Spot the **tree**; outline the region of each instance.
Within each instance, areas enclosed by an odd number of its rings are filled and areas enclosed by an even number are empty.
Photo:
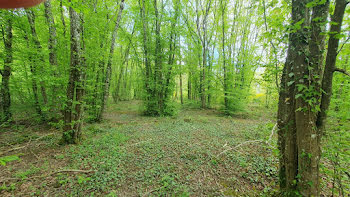
[[[80,18],[78,14],[73,7],[69,7],[70,27],[71,39],[71,52],[69,80],[67,88],[67,99],[65,108],[64,113],[64,125],[63,130],[62,143],[74,144],[78,143],[81,139],[82,133],[81,129],[82,121],[82,98],[84,89],[83,84],[83,67],[81,41],[82,43],[81,34],[82,28]]]
[[[13,47],[12,49],[13,42],[12,23],[12,19],[11,12],[6,12],[7,15],[5,17],[6,23],[3,25],[1,25],[2,31],[2,35],[5,48],[4,69],[0,70],[1,76],[2,74],[1,95],[2,107],[4,115],[2,121],[6,122],[12,120],[11,105],[11,97],[9,84],[11,75],[11,65],[13,62]]]
[[[278,112],[278,122],[279,134],[278,141],[280,152],[280,186],[283,192],[292,196],[297,192],[303,196],[319,196],[319,166],[321,154],[321,138],[323,134],[325,114],[328,109],[331,92],[332,80],[336,58],[335,58],[338,45],[339,39],[336,35],[340,33],[341,24],[347,2],[343,0],[337,0],[332,21],[325,68],[323,78],[321,74],[323,63],[322,59],[324,48],[324,34],[328,11],[329,1],[315,2],[305,1],[292,1],[292,24],[289,37],[289,43],[288,54],[282,76]]]

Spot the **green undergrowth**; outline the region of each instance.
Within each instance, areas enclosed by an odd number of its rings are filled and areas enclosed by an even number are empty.
[[[128,138],[125,134],[121,133],[119,129],[112,128],[108,129],[94,128],[90,128],[87,134],[89,137],[83,143],[78,146],[72,147],[69,153],[72,162],[73,168],[80,169],[85,169],[93,171],[93,173],[86,175],[79,175],[72,181],[74,186],[71,189],[72,194],[79,194],[83,191],[89,191],[99,193],[104,191],[108,191],[110,186],[112,186],[125,176],[125,172],[120,167],[122,162],[125,161],[125,151],[120,150],[120,145],[126,142]]]
[[[69,192],[72,196],[87,194],[91,196],[193,196],[201,195],[210,196],[239,195],[264,195],[270,193],[276,188],[277,172],[277,157],[274,150],[276,145],[271,142],[270,146],[265,143],[269,137],[273,124],[266,120],[261,121],[224,116],[214,110],[204,110],[184,111],[175,117],[163,117],[159,118],[139,116],[136,121],[131,124],[117,124],[121,121],[133,121],[134,113],[128,113],[124,112],[103,124],[87,126],[85,134],[86,138],[82,144],[72,147],[65,157],[70,157],[71,163],[70,168],[91,171],[91,173],[76,174],[72,176],[63,174],[56,177],[60,187]],[[243,142],[258,139],[262,142],[244,144],[240,148],[223,152]]]

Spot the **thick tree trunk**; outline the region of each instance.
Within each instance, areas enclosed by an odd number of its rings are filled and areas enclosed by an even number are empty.
[[[329,106],[332,87],[332,76],[335,69],[335,64],[339,41],[333,32],[340,33],[342,21],[347,3],[345,0],[337,0],[335,14],[332,18],[332,23],[331,30],[333,36],[329,39],[328,50],[325,69],[322,82],[320,81],[323,62],[324,40],[325,25],[327,20],[329,2],[328,0],[311,8],[312,12],[307,6],[308,0],[294,0],[292,3],[292,18],[294,24],[299,22],[300,27],[290,34],[288,55],[282,77],[279,104],[278,119],[279,136],[278,143],[281,154],[280,161],[280,188],[292,196],[296,190],[303,196],[319,196],[320,189],[319,165],[321,154],[321,149],[320,145],[322,134],[323,122],[326,116],[325,113]],[[321,87],[324,91],[322,94]]]
[[[80,18],[76,11],[71,7],[69,9],[70,22],[71,42],[71,53],[70,72],[68,85],[67,90],[67,100],[64,115],[64,124],[62,140],[63,143],[72,144],[79,143],[82,134],[81,131],[81,118],[82,112],[81,108],[82,96],[82,83],[81,79],[82,75],[82,70],[81,47],[81,29]]]
[[[7,20],[5,24],[5,28],[2,29],[3,34],[4,48],[4,52],[5,56],[4,61],[4,69],[0,71],[0,72],[2,76],[2,86],[1,90],[2,102],[2,106],[4,115],[3,120],[4,122],[11,121],[12,119],[12,114],[10,109],[11,107],[11,100],[10,89],[9,85],[11,73],[11,65],[13,61],[13,55],[12,42],[13,38],[12,29],[12,21],[11,16],[7,16]]]
[[[295,60],[295,82],[297,87],[296,96],[296,113],[295,111],[297,129],[298,169],[299,182],[297,188],[301,195],[306,196],[319,196],[319,164],[321,155],[320,148],[321,133],[319,133],[316,127],[316,119],[319,106],[319,100],[321,92],[320,87],[321,82],[320,79],[323,62],[322,59],[324,48],[324,37],[322,33],[325,32],[328,13],[329,1],[327,1],[323,4],[313,7],[311,20],[311,33],[307,32],[307,30],[301,29],[299,36],[306,35],[307,36],[304,40],[299,38],[297,48],[298,54]],[[310,25],[305,21],[305,25]],[[307,33],[301,32],[302,31],[306,31]],[[310,49],[307,51],[307,47]]]
[[[106,106],[109,96],[110,82],[112,74],[112,61],[114,53],[116,39],[122,15],[122,12],[124,8],[124,0],[121,0],[120,8],[119,9],[117,19],[115,23],[115,26],[112,35],[111,41],[111,45],[109,53],[106,71],[105,78],[103,86],[103,96],[101,105],[100,112],[97,117],[97,121],[101,121],[103,117],[103,114],[105,111]]]
[[[287,58],[283,72],[281,81],[281,85],[278,109],[278,144],[280,151],[280,187],[283,192],[292,193],[296,188],[296,179],[298,172],[298,162],[297,137],[296,121],[295,112],[296,111],[295,104],[295,84],[296,60],[298,59],[300,65],[304,59],[302,56],[298,55],[298,50],[303,49],[302,47],[304,43],[303,37],[304,35],[299,31],[302,31],[305,24],[302,24],[301,29],[297,32],[290,33],[289,38],[289,45],[287,54]],[[297,1],[294,0],[292,6],[292,25],[294,25],[298,22],[303,20],[307,11],[306,6],[307,0]]]

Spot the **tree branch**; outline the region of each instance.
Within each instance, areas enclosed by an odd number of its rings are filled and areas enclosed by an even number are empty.
[[[350,77],[350,73],[348,72],[344,69],[339,68],[335,68],[334,71],[335,72],[339,72],[344,74]]]

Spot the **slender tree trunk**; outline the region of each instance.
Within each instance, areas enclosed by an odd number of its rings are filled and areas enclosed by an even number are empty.
[[[205,69],[206,71],[207,59],[207,54],[206,41],[204,41],[203,45],[203,50],[202,54],[203,58],[202,60],[203,62],[201,72],[201,82],[200,86],[201,92],[201,108],[206,108],[206,96],[205,91],[206,74]],[[204,36],[204,40],[207,40],[206,39],[206,36]]]
[[[42,47],[37,35],[35,25],[35,15],[33,11],[28,9],[25,9],[25,10],[27,16],[31,31],[32,35],[32,38],[37,50],[38,54],[39,63],[41,69],[42,68],[43,68],[44,62],[44,58],[42,54]],[[44,81],[40,80],[40,87],[43,100],[45,105],[47,104],[48,100],[45,86]]]
[[[60,11],[61,15],[59,16],[61,16],[61,20],[63,27],[63,34],[65,38],[66,36],[66,25],[64,15],[64,10],[62,1],[64,0],[60,0]]]
[[[188,74],[188,100],[192,100],[192,77],[191,70]]]
[[[328,42],[328,49],[326,59],[326,63],[322,83],[322,88],[323,92],[321,98],[320,112],[317,118],[317,126],[320,130],[324,129],[325,122],[327,115],[326,114],[330,104],[332,94],[333,74],[336,69],[336,60],[338,53],[339,39],[340,38],[336,36],[341,32],[341,28],[343,20],[346,7],[348,3],[346,0],[336,0],[336,4],[333,17],[332,15],[332,23],[331,27],[330,32],[332,32]]]
[[[124,0],[121,0],[120,8],[119,9],[117,19],[115,23],[115,25],[114,30],[112,34],[111,45],[109,54],[108,59],[106,71],[105,78],[103,86],[103,96],[101,105],[100,112],[97,117],[97,121],[101,121],[103,117],[103,114],[105,111],[106,106],[109,96],[110,81],[112,74],[112,61],[114,53],[115,45],[115,43],[122,15],[122,12],[124,8]]]
[[[51,0],[47,0],[44,2],[45,10],[45,14],[46,20],[49,26],[49,40],[48,44],[49,54],[49,61],[52,66],[57,66],[57,36],[54,18],[53,17],[51,5]]]
[[[145,0],[142,0],[142,7],[140,0],[139,0],[140,8],[140,12],[142,20],[143,34],[143,49],[144,55],[145,73],[146,78],[145,81],[145,87],[148,94],[152,94],[150,84],[151,66],[151,64],[150,66],[148,43],[148,28],[146,16]]]
[[[225,22],[226,4],[224,7],[223,2],[224,1],[219,1],[221,2],[222,16],[222,50],[223,62],[224,80],[223,89],[224,87],[224,100],[225,110],[227,110],[229,109],[228,96],[228,87],[227,83],[228,83],[227,75],[226,60],[225,43],[225,38],[226,40],[225,33]]]
[[[182,74],[180,71],[180,94],[181,104],[184,104],[183,95],[183,83],[182,78]]]
[[[11,65],[13,62],[13,53],[12,42],[13,38],[12,29],[12,16],[6,16],[8,17],[5,24],[5,29],[2,25],[3,38],[4,44],[4,52],[5,56],[4,61],[4,69],[0,71],[0,72],[2,76],[2,86],[1,91],[3,112],[4,114],[3,120],[4,122],[11,121],[12,119],[12,114],[10,109],[11,107],[11,100],[10,89],[9,85],[11,73]]]

